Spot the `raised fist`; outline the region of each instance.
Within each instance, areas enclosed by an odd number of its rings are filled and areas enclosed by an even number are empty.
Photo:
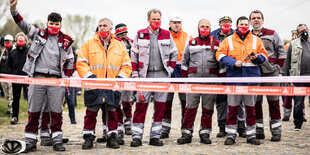
[[[10,10],[15,11],[16,9],[16,7],[18,0],[9,0],[10,2]]]

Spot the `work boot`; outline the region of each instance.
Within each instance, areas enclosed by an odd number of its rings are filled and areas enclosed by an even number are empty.
[[[272,135],[271,141],[276,142],[280,141],[281,139],[281,135],[279,134],[274,134],[276,135]]]
[[[239,135],[239,137],[246,138],[247,134],[246,136],[246,131],[238,133]]]
[[[97,138],[96,142],[99,143],[103,143],[107,142],[107,133],[105,129],[103,132],[103,134],[102,138]]]
[[[140,139],[136,138],[134,138],[130,145],[131,147],[135,147],[142,146],[142,141]]]
[[[231,145],[235,144],[235,139],[231,138],[226,138],[225,143],[224,141],[224,145]]]
[[[84,134],[83,137],[84,141],[85,140],[82,146],[82,149],[92,149],[93,147],[93,142],[95,138],[95,136],[91,134]]]
[[[37,148],[35,143],[28,143],[30,144],[26,144],[26,149],[21,153],[27,153],[36,151]]]
[[[260,141],[258,139],[254,138],[250,139],[249,140],[248,138],[247,143],[249,143],[253,145],[260,145]]]
[[[265,137],[264,133],[256,133],[256,138],[259,139],[264,139]]]
[[[53,145],[52,141],[50,137],[41,137],[40,140],[41,140],[40,145],[43,146],[52,146]]]
[[[63,138],[62,141],[62,143],[68,143],[69,141],[69,139],[67,138]]]
[[[200,137],[200,142],[204,144],[211,144],[211,140],[209,139],[210,135],[205,133],[206,134],[201,134]]]
[[[124,145],[124,141],[123,138],[124,140],[124,135],[122,134],[118,134],[116,138],[116,142],[120,145]]]
[[[226,132],[224,131],[219,131],[219,133],[215,136],[219,138],[224,137],[226,136]]]
[[[282,120],[283,121],[289,121],[289,117],[285,116],[284,116]]]
[[[180,137],[177,141],[178,144],[184,144],[191,143],[192,139],[192,136],[191,135],[186,133],[182,133],[181,139]]]
[[[110,133],[112,134],[108,137],[106,146],[107,148],[111,148],[115,149],[120,148],[119,144],[116,140],[117,135],[115,134],[117,133]]]
[[[132,131],[130,127],[126,128],[125,129],[125,135],[132,135]]]
[[[246,134],[245,123],[243,122],[239,122],[238,120],[238,129],[237,130],[239,137],[246,138]]]
[[[164,139],[169,138],[169,134],[167,133],[161,133],[160,139]]]
[[[18,123],[18,118],[16,117],[12,117],[12,119],[10,123],[13,125]]]
[[[56,151],[65,151],[66,150],[62,143],[58,143],[54,145],[53,146],[53,150]]]
[[[149,145],[158,146],[163,146],[164,145],[162,141],[161,142],[159,138],[151,138],[149,142]]]

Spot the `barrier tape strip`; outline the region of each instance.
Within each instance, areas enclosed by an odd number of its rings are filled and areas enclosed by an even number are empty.
[[[0,82],[5,82],[25,84],[35,84],[42,85],[74,87],[105,89],[136,91],[168,92],[190,93],[211,94],[227,94],[250,95],[275,95],[298,96],[306,96],[310,95],[310,87],[281,87],[259,86],[237,86],[231,85],[199,84],[189,84],[183,82],[197,82],[201,83],[202,79],[207,83],[226,82],[237,82],[235,78],[221,78],[217,81],[211,81],[218,78],[152,78],[153,79],[141,78],[137,79],[133,78],[121,79],[123,78],[99,78],[93,79],[71,78],[66,79],[52,78],[32,78],[24,76],[8,75],[4,74],[0,74]],[[305,77],[292,79],[291,77],[256,78],[237,78],[239,79],[238,83],[243,82],[271,82],[271,80],[278,82],[297,82],[310,83],[310,77]],[[165,83],[170,81],[174,82],[178,81],[178,83]]]

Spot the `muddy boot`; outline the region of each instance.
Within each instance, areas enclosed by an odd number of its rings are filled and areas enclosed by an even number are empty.
[[[136,138],[134,138],[130,145],[131,147],[135,147],[142,146],[142,141],[140,139]]]
[[[40,145],[43,146],[52,146],[53,145],[52,141],[50,137],[41,137],[40,140],[41,140]]]
[[[281,135],[280,134],[276,134],[272,136],[271,141],[276,142],[280,141],[281,139]]]
[[[169,138],[169,134],[167,133],[161,133],[160,139],[164,139]]]
[[[192,139],[192,136],[191,135],[186,133],[182,133],[182,137],[177,140],[178,145],[179,144],[182,144],[191,143]]]
[[[107,142],[107,133],[105,129],[103,132],[103,134],[102,138],[97,138],[96,141],[98,143],[103,143]]]
[[[132,135],[131,125],[132,123],[130,118],[126,118],[124,122],[125,134],[126,135]]]
[[[122,132],[118,134],[116,138],[117,143],[120,145],[124,145],[124,139],[123,141],[124,137],[124,133]]]
[[[260,145],[260,141],[258,139],[254,138],[250,139],[249,140],[248,138],[247,143],[249,143],[253,145]]]
[[[132,131],[130,127],[126,128],[125,129],[125,135],[132,135]]]
[[[84,141],[85,140],[82,146],[82,149],[92,149],[93,147],[93,142],[95,138],[95,136],[91,134],[87,134],[83,135],[83,137]]]
[[[225,142],[223,143],[226,145],[231,145],[235,144],[235,139],[231,138],[226,138]]]
[[[201,134],[200,137],[200,142],[204,144],[211,144],[212,143],[210,139],[209,140],[210,135],[208,134]]]
[[[36,144],[34,143],[28,143],[30,144],[26,144],[26,148],[25,149],[22,153],[26,153],[33,152],[37,150]]]
[[[120,147],[117,141],[116,142],[116,137],[117,137],[116,133],[110,133],[112,134],[108,137],[106,146],[107,148],[111,148],[115,149],[120,148]]]
[[[151,138],[149,142],[149,145],[158,146],[163,146],[164,145],[162,141],[161,142],[159,138]]]
[[[219,138],[224,137],[226,136],[226,132],[224,131],[219,131],[219,133],[215,136]]]
[[[63,147],[63,143],[58,143],[53,145],[53,150],[56,151],[65,151],[66,150],[64,146]]]

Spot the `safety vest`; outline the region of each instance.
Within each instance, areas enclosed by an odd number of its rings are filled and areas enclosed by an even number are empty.
[[[297,40],[292,41],[291,46],[292,46],[291,59],[291,67],[289,71],[290,72],[290,76],[300,76],[301,68],[300,69],[301,63],[302,50],[301,39],[299,38],[295,39]]]

